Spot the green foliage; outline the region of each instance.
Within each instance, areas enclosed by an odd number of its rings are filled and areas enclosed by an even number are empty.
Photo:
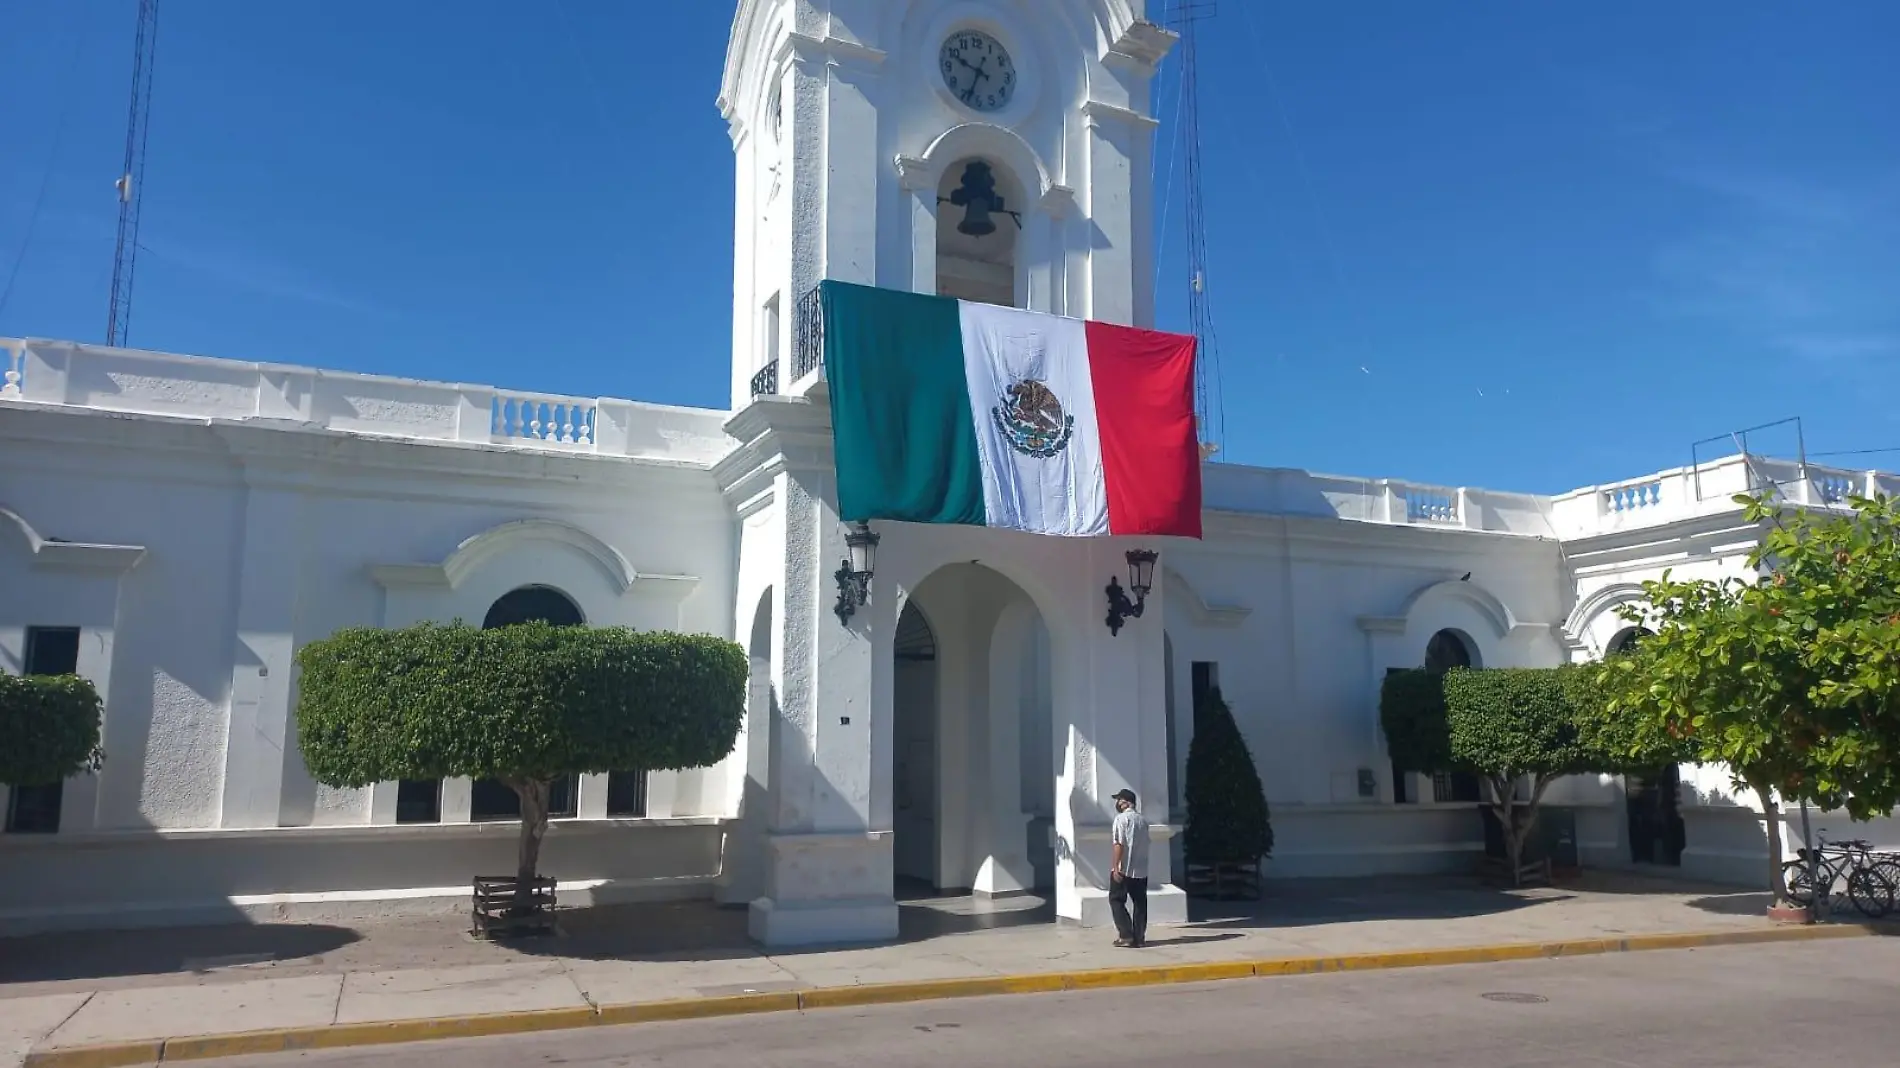
[[[1398,767],[1415,772],[1432,772],[1453,770],[1449,727],[1446,716],[1443,673],[1420,669],[1389,671],[1381,685],[1380,714],[1390,756]]]
[[[1652,630],[1631,653],[1607,658],[1591,670],[1604,700],[1599,714],[1625,753],[1728,765],[1737,782],[1753,790],[1772,821],[1782,804],[1802,802],[1845,810],[1858,821],[1890,813],[1900,801],[1900,585],[1900,512],[1891,498],[1850,498],[1851,515],[1784,508],[1767,496],[1739,495],[1746,519],[1766,526],[1765,537],[1748,561],[1761,577],[1752,582],[1661,579],[1644,583],[1644,598],[1619,614]],[[1769,835],[1770,884],[1782,898],[1780,836]]]
[[[1188,757],[1185,786],[1187,816],[1183,842],[1187,861],[1198,864],[1251,863],[1271,854],[1274,842],[1269,810],[1257,768],[1228,705],[1216,688],[1195,712],[1195,731]]]
[[[1487,775],[1514,778],[1524,775],[1551,777],[1600,770],[1604,760],[1587,746],[1579,727],[1572,668],[1453,669],[1442,677],[1449,748],[1455,767]]]
[[[400,630],[352,628],[305,646],[297,655],[302,674],[296,720],[305,761],[316,781],[335,787],[360,787],[381,781],[459,776],[544,782],[566,774],[707,766],[730,753],[742,721],[749,662],[733,642],[700,635],[634,632],[623,628],[558,627],[536,622],[485,630],[463,625],[426,623]]]
[[[1754,582],[1661,579],[1644,584],[1644,599],[1621,614],[1655,630],[1632,653],[1606,659],[1593,669],[1606,699],[1603,715],[1622,718],[1627,748],[1679,752],[1699,762],[1728,764],[1739,780],[1761,792],[1773,790],[1785,801],[1844,808],[1857,820],[1890,813],[1900,800],[1900,589],[1900,512],[1891,498],[1851,498],[1851,516],[1785,509],[1765,497],[1737,496],[1749,520],[1770,525],[1749,562],[1764,573]]]
[[[1547,786],[1566,775],[1621,768],[1620,759],[1595,745],[1596,738],[1584,728],[1585,709],[1600,703],[1593,676],[1572,666],[1554,668],[1482,669],[1455,668],[1442,674],[1421,669],[1389,673],[1381,690],[1381,716],[1390,751],[1400,767],[1422,772],[1465,771],[1484,777],[1491,787],[1490,805],[1499,817],[1514,878],[1522,875],[1518,862]],[[1529,777],[1530,797],[1519,798],[1518,782]]]
[[[0,784],[15,786],[47,786],[79,773],[98,770],[103,760],[100,745],[103,704],[92,682],[76,675],[40,675],[18,676],[0,674]]]

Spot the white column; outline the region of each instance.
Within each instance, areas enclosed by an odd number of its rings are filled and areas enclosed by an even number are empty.
[[[1024,597],[1004,607],[986,651],[990,662],[987,730],[984,734],[986,774],[984,780],[985,842],[979,846],[986,855],[978,868],[974,888],[977,893],[997,895],[1021,892],[1033,885],[1033,870],[1027,854],[1028,816],[1023,812],[1020,746],[1033,626],[1038,621],[1033,605]]]
[[[938,211],[937,194],[940,177],[938,169],[926,161],[909,157],[900,157],[896,162],[900,185],[906,191],[910,233],[909,288],[911,292],[934,295],[937,291],[937,241]]]
[[[1171,884],[1166,839],[1166,780],[1164,631],[1160,605],[1153,594],[1142,618],[1127,620],[1118,635],[1109,631],[1102,618],[1106,611],[1105,587],[1112,576],[1127,586],[1126,552],[1134,544],[1101,538],[1087,548],[1093,568],[1072,618],[1088,622],[1073,626],[1068,668],[1058,679],[1057,719],[1066,722],[1064,765],[1057,822],[1069,850],[1058,852],[1058,914],[1088,927],[1109,924],[1107,899],[1113,795],[1123,788],[1134,790],[1156,831],[1150,851],[1149,923],[1162,925],[1186,922],[1186,894]]]
[[[847,555],[843,526],[829,502],[834,491],[828,473],[802,468],[779,478],[786,519],[786,582],[774,609],[779,618],[773,656],[781,698],[772,779],[764,895],[752,902],[748,928],[754,938],[770,946],[888,940],[897,935],[897,910],[893,894],[890,778],[892,702],[889,656],[874,657],[872,634],[883,633],[886,653],[895,623],[895,591],[873,580],[872,600],[842,624],[833,612],[837,592],[832,576]]]
[[[292,665],[300,541],[303,535],[302,498],[296,491],[251,485],[248,491],[239,572],[237,631],[231,657],[232,667],[220,826],[228,828],[272,828],[280,825],[286,762],[298,759],[295,729],[290,720]]]

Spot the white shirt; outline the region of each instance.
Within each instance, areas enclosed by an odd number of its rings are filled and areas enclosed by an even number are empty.
[[[1138,810],[1131,808],[1117,814],[1112,824],[1111,843],[1123,846],[1122,874],[1127,878],[1144,879],[1149,878],[1149,856],[1150,836],[1149,823]]]

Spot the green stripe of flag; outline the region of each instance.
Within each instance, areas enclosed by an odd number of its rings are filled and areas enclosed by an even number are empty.
[[[921,523],[986,524],[983,482],[963,359],[959,303],[954,299],[825,281],[821,291],[826,377],[831,400],[840,516],[845,521],[884,519]]]

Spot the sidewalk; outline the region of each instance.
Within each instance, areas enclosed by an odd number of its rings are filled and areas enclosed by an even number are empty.
[[[881,984],[1217,962],[1260,961],[1673,934],[1733,934],[1765,930],[1765,895],[1685,886],[1637,876],[1597,874],[1559,887],[1500,892],[1463,879],[1390,879],[1272,884],[1265,901],[1238,906],[1197,905],[1194,925],[1157,931],[1144,951],[1117,950],[1110,933],[1057,926],[1046,906],[1032,899],[982,908],[967,898],[906,902],[901,942],[876,947],[765,953],[745,939],[745,912],[689,903],[593,910],[569,914],[561,937],[490,944],[468,938],[465,916],[438,916],[350,926],[280,925],[45,935],[0,942],[0,1067],[25,1052],[200,1035],[533,1011],[568,1010]]]

